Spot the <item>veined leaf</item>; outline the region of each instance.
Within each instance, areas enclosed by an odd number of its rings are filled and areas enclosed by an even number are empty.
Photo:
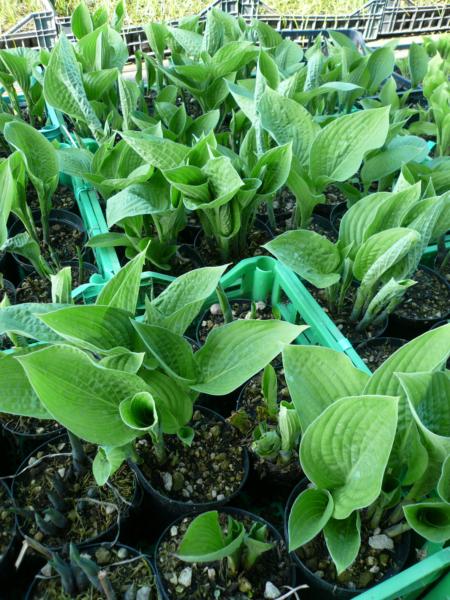
[[[49,414],[42,404],[31,386],[21,365],[16,359],[21,353],[17,351],[13,354],[2,354],[0,357],[0,379],[5,384],[0,387],[0,411],[7,414],[16,415],[41,419],[47,419],[51,418]]]
[[[409,524],[419,535],[428,540],[435,543],[442,543],[447,542],[450,537],[450,505],[444,502],[432,501],[415,504],[411,504],[404,507],[404,511],[406,519]]]
[[[140,155],[147,163],[162,170],[174,168],[181,164],[189,152],[189,148],[170,140],[139,132],[128,131],[121,134],[126,143],[130,145],[136,153]]]
[[[289,551],[292,552],[300,547],[310,541],[320,533],[331,517],[333,510],[333,500],[331,495],[327,490],[314,488],[309,488],[301,493],[295,500],[290,511],[288,523],[289,541]]]
[[[326,544],[337,570],[338,575],[346,570],[355,560],[358,554],[362,540],[360,536],[361,524],[359,512],[355,511],[344,520],[330,519],[324,529],[324,533]]]
[[[130,261],[111,279],[105,284],[97,298],[96,305],[112,307],[126,311],[134,316],[137,307],[142,271],[146,256],[146,249]]]

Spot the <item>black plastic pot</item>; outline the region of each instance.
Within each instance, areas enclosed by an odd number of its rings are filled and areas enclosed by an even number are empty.
[[[11,304],[15,304],[16,300],[16,289],[14,285],[8,280],[7,279],[3,279],[3,287],[5,291],[9,298]]]
[[[342,218],[348,209],[346,202],[341,202],[333,207],[330,214],[330,221],[332,229],[338,237],[339,233],[340,222]]]
[[[170,537],[170,531],[173,526],[177,526],[185,517],[194,517],[197,513],[192,512],[178,518],[167,527],[162,534],[156,544],[154,561],[158,585],[162,600],[175,600],[174,596],[169,596],[164,584],[164,580],[161,572],[159,566],[158,556],[160,547],[165,538]],[[219,509],[221,513],[251,518],[252,520],[266,525],[275,540],[279,541],[283,541],[283,538],[279,531],[269,522],[262,518],[254,514],[244,510],[232,507],[224,507]],[[291,587],[295,587],[296,583],[296,571],[294,565],[291,565],[290,581],[285,583]],[[211,600],[213,597],[211,594]]]
[[[317,576],[305,565],[296,552],[292,552],[291,555],[301,575],[318,595],[321,600],[327,600],[337,598],[345,600],[355,597],[371,588],[370,587],[362,589],[348,589],[329,582]],[[387,579],[402,570],[406,563],[410,553],[411,547],[411,536],[409,531],[402,535],[401,541],[395,548],[395,552],[394,556],[397,569],[392,568],[388,570],[384,578],[379,583]],[[308,487],[309,482],[307,478],[303,478],[293,490],[286,505],[284,522],[285,534],[285,539],[288,540],[288,520],[291,508],[298,495]]]
[[[312,225],[315,225],[319,229],[318,234],[324,235],[330,239],[332,237],[333,239],[337,238],[336,234],[331,225],[330,219],[318,214],[312,214]]]
[[[96,266],[88,262],[83,262],[83,271],[90,276],[99,272]],[[20,289],[25,279],[31,275],[36,274],[39,278],[39,276],[33,269],[26,273],[25,273],[18,285],[17,288],[19,298],[20,300]],[[68,266],[74,268],[80,267],[78,261],[70,261],[61,263],[61,267],[66,267]],[[43,302],[40,299],[35,297],[35,302]],[[50,281],[48,286],[51,287]]]
[[[16,523],[14,522],[11,532],[11,537],[9,545],[0,560],[0,582],[2,585],[9,579],[13,573],[13,564],[16,557],[17,539],[17,532]],[[7,494],[10,499],[12,505],[12,498],[10,489],[4,481],[0,480],[0,485],[3,491]]]
[[[87,233],[83,223],[80,217],[69,211],[62,209],[55,209],[50,211],[49,222],[51,224],[60,224],[68,226],[84,234],[83,245],[87,240]],[[33,266],[25,258],[13,253],[12,256],[18,265],[20,270],[25,274],[29,273],[33,270]],[[26,231],[21,221],[17,220],[12,226],[9,231],[10,237],[14,237],[17,234]],[[40,225],[41,220],[40,211],[33,211],[33,217],[35,224]],[[84,249],[83,247],[82,253],[84,253]]]
[[[83,545],[83,552],[90,551],[94,552],[100,547],[104,547],[108,549],[115,548],[125,548],[128,552],[130,554],[135,557],[141,557],[147,562],[150,569],[155,579],[155,583],[157,586],[157,579],[154,567],[152,563],[151,559],[148,555],[144,554],[129,546],[122,544],[116,544],[112,546],[108,543],[96,543],[96,544]],[[42,581],[42,579],[38,578],[39,572],[33,580],[27,592],[24,600],[32,600],[34,591],[36,586],[39,581]]]
[[[154,514],[157,514],[159,523],[164,525],[179,517],[192,513],[198,513],[217,509],[227,504],[240,493],[245,484],[248,477],[249,469],[249,461],[248,454],[245,448],[243,450],[243,462],[244,474],[239,488],[229,496],[220,501],[195,502],[184,502],[179,500],[175,500],[163,494],[153,487],[151,483],[145,476],[138,464],[129,461],[130,466],[134,471],[143,489],[148,495],[154,507]],[[213,417],[224,422],[223,417],[216,412],[202,406],[196,405],[195,408],[207,416]]]
[[[428,330],[439,322],[446,319],[450,316],[450,306],[449,304],[447,314],[443,314],[436,318],[410,318],[399,314],[395,310],[390,316],[388,334],[397,337],[404,338],[410,340],[420,335]],[[450,294],[450,283],[439,272],[424,265],[420,265],[419,269],[424,271],[436,277],[440,282],[446,286]]]
[[[108,529],[94,537],[83,540],[76,543],[78,547],[83,548],[87,546],[113,540],[117,537],[118,531],[121,532],[123,527],[130,515],[130,512],[139,506],[142,500],[142,491],[139,486],[136,477],[135,482],[135,487],[133,496],[127,509],[123,511],[119,519],[111,525]],[[23,470],[28,466],[30,458],[40,451],[44,451],[49,443],[67,442],[68,447],[66,451],[70,453],[70,445],[66,434],[61,434],[44,443],[33,451],[22,463],[19,467],[14,477],[11,489],[11,493],[14,501],[17,507],[17,502],[15,502],[15,488],[17,479]],[[21,517],[17,514],[16,519],[16,525],[18,533],[24,538],[26,534],[22,527]],[[45,546],[52,551],[59,551],[63,548],[65,544],[58,546]]]
[[[36,449],[52,440],[57,436],[61,436],[65,430],[63,427],[44,432],[39,434],[22,432],[18,432],[6,423],[0,421],[1,433],[6,447],[7,455],[7,459],[3,465],[2,471],[8,475],[14,474],[25,459],[31,455]],[[14,420],[13,415],[10,420]]]
[[[201,229],[200,225],[187,224],[185,228],[180,232],[178,236],[178,240],[181,244],[186,245],[193,245],[196,237]]]
[[[392,347],[395,351],[407,343],[408,340],[400,338],[392,337],[376,337],[363,342],[357,346],[356,350],[364,361],[364,352],[367,350],[388,344]],[[371,368],[370,363],[366,363],[369,368]]]

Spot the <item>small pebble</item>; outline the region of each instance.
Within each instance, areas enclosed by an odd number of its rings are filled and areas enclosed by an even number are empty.
[[[178,528],[176,526],[172,526],[170,530],[170,534],[172,538],[173,537],[177,536],[178,532]]]
[[[107,549],[103,547],[101,547],[96,550],[95,554],[96,562],[100,565],[105,565],[109,563],[111,558],[111,552]]]
[[[211,582],[215,581],[216,576],[216,572],[215,569],[211,568],[208,568],[208,578]]]
[[[369,546],[376,550],[394,550],[394,543],[391,538],[384,534],[380,534],[369,537]]]
[[[214,303],[210,308],[210,313],[215,316],[220,315],[222,315],[222,311],[221,307],[219,303]]]
[[[160,474],[163,480],[164,489],[168,491],[172,490],[173,485],[173,481],[172,476],[169,472],[164,472]]]
[[[264,597],[265,599],[270,600],[275,600],[282,595],[279,589],[273,584],[269,581],[267,581],[265,586]]]
[[[127,549],[122,547],[122,548],[119,549],[117,553],[118,558],[122,560],[126,558],[128,555]]]
[[[186,588],[190,586],[192,581],[192,568],[190,567],[185,567],[181,572],[178,577],[178,583]]]

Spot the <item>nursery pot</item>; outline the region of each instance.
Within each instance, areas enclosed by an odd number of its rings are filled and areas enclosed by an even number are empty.
[[[21,301],[21,291],[25,280],[29,277],[35,274],[38,279],[45,279],[33,270],[25,274],[18,285],[17,290],[17,295],[19,299],[19,304]],[[92,264],[88,262],[83,262],[83,269],[84,273],[90,277],[92,275],[98,273],[97,267]],[[69,266],[73,269],[80,267],[78,261],[73,261],[65,262],[61,263],[61,267],[65,267]],[[47,302],[47,300],[34,296],[33,298],[25,301],[40,302]],[[51,302],[50,294],[51,290],[51,284],[50,280],[47,280],[48,284],[49,298],[48,302]],[[74,290],[77,286],[74,285]]]
[[[119,544],[112,545],[106,542],[107,543],[96,543],[82,546],[83,552],[90,552],[91,556],[100,548],[104,548],[107,550],[125,548],[128,553],[128,557],[124,560],[128,560],[131,557],[141,557],[146,561],[151,572],[153,574],[155,586],[155,594],[149,598],[156,600],[157,596],[157,581],[153,565],[149,556],[140,552],[137,550],[126,545],[118,543]],[[37,587],[42,578],[39,577],[39,573],[37,573],[28,589],[28,590],[25,596],[25,600],[33,600],[34,594],[37,590]],[[133,581],[128,582],[133,584]],[[54,576],[56,579],[58,576]]]
[[[190,513],[198,513],[217,509],[228,503],[240,493],[246,482],[249,470],[249,463],[248,454],[245,448],[243,450],[243,467],[244,471],[242,479],[239,486],[233,493],[221,500],[213,500],[202,502],[183,501],[171,498],[157,490],[146,477],[138,464],[129,460],[130,467],[134,470],[141,485],[144,490],[148,495],[154,507],[154,514],[158,514],[159,523],[166,524],[178,517],[182,517]],[[226,422],[221,415],[205,407],[196,405],[194,409],[199,411],[204,415],[212,417],[223,422]]]
[[[1,555],[0,562],[0,583],[2,584],[14,574],[13,568],[13,564],[16,557],[16,552],[15,552],[17,544],[16,525],[15,519],[13,519],[12,526],[10,532],[10,540],[3,555]],[[0,479],[0,486],[3,493],[7,495],[12,505],[12,498],[10,489],[4,481]],[[2,510],[6,507],[2,506]]]
[[[400,338],[392,337],[377,337],[365,341],[361,343],[357,346],[356,350],[361,357],[367,365],[371,370],[375,370],[379,365],[371,365],[370,361],[366,360],[365,356],[372,351],[376,351],[377,349],[386,345],[393,349],[393,353],[402,346],[407,343],[408,340]]]
[[[330,222],[329,218],[317,214],[313,214],[311,221],[312,226],[311,229],[324,236],[328,238],[333,237],[333,239],[337,237]],[[318,231],[315,230],[318,229]]]
[[[134,478],[134,493],[127,508],[123,508],[120,517],[111,525],[105,530],[97,535],[85,540],[75,541],[78,547],[83,548],[89,545],[96,544],[113,540],[118,536],[130,515],[130,511],[138,507],[142,499],[142,493],[136,478]],[[50,442],[54,444],[67,441],[67,448],[64,452],[71,452],[69,441],[67,436],[63,433],[42,444],[33,451],[22,463],[17,470],[13,480],[11,491],[14,502],[17,507],[16,496],[16,485],[17,479],[28,466],[32,457],[40,451],[45,455],[45,450]],[[16,514],[16,526],[18,531],[23,538],[27,534],[23,528],[23,524],[21,516]],[[44,544],[49,550],[57,552],[64,548],[65,542],[57,546],[52,546]],[[51,458],[51,453],[48,458]]]
[[[398,308],[390,316],[389,334],[410,340],[420,335],[441,321],[446,319],[450,314],[450,302],[447,306],[447,313],[442,314],[434,318],[416,318],[403,315],[398,313]],[[418,269],[434,277],[447,289],[449,298],[450,298],[450,283],[440,273],[424,265],[420,265]]]
[[[166,528],[160,537],[156,545],[155,552],[155,557],[154,561],[158,585],[161,596],[161,600],[175,600],[174,596],[170,595],[165,585],[163,574],[160,567],[159,554],[161,546],[165,539],[171,537],[171,529],[178,526],[185,517],[195,517],[198,513],[192,512],[178,518]],[[247,517],[257,522],[265,525],[271,533],[273,539],[278,542],[282,542],[283,538],[275,527],[269,522],[259,516],[244,510],[232,507],[223,507],[218,509],[220,513],[224,513],[233,516]],[[296,571],[295,567],[292,563],[289,567],[289,580],[284,584],[294,588],[296,584]],[[188,562],[185,566],[189,566]],[[215,597],[211,594],[211,598]]]
[[[370,589],[370,587],[362,589],[350,589],[327,581],[317,576],[314,572],[309,569],[295,551],[290,553],[301,575],[318,595],[321,599],[326,600],[337,598],[344,600],[355,597]],[[394,557],[396,568],[392,567],[388,570],[383,578],[378,583],[385,580],[401,571],[405,565],[410,553],[411,545],[411,536],[409,531],[403,534],[399,544],[396,545],[394,552]],[[293,490],[286,504],[284,524],[285,532],[285,539],[288,540],[288,520],[291,508],[295,500],[300,493],[307,489],[309,482],[307,478],[303,478]]]
[[[49,221],[50,225],[55,224],[65,225],[82,233],[83,235],[83,246],[87,240],[87,234],[83,222],[80,217],[69,211],[62,209],[54,209],[50,211]],[[34,269],[30,262],[23,257],[14,253],[12,255],[14,259],[23,273],[28,274]],[[10,237],[14,237],[17,234],[26,231],[21,221],[17,220],[10,229],[9,233]],[[40,225],[41,221],[41,216],[39,211],[33,211],[33,218],[36,225]],[[82,251],[83,255],[85,251],[83,247]]]

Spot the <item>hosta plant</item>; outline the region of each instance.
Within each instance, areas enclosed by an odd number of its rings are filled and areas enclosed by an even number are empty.
[[[94,305],[63,307],[48,305],[35,311],[35,307],[27,305],[2,309],[1,329],[49,343],[50,346],[16,358],[24,371],[19,370],[21,386],[30,382],[40,401],[37,409],[47,411],[56,420],[82,439],[103,447],[94,465],[97,480],[104,482],[126,457],[133,454],[132,443],[143,436],[149,436],[159,461],[165,461],[164,435],[176,435],[188,445],[192,440],[193,431],[188,425],[193,413],[194,402],[199,393],[222,395],[231,392],[260,370],[301,333],[303,327],[279,321],[236,321],[213,331],[200,351],[194,354],[192,348],[182,335],[205,301],[201,293],[211,294],[224,268],[207,269],[189,273],[182,283],[176,282],[160,297],[147,303],[147,324],[131,319],[136,310],[142,266],[145,256],[143,251],[105,286]],[[60,393],[62,387],[65,391],[63,404]],[[247,355],[251,338],[251,359]]]
[[[275,256],[315,287],[325,290],[327,303],[332,313],[339,316],[348,300],[348,295],[353,289],[354,278],[360,283],[355,292],[350,319],[360,331],[383,321],[400,302],[407,288],[415,282],[411,279],[430,240],[439,239],[449,226],[449,199],[447,194],[422,198],[420,183],[411,186],[406,181],[395,193],[379,192],[363,198],[346,213],[341,223],[338,242],[334,244],[326,238],[312,231],[300,230],[287,232],[265,245]]]
[[[329,553],[339,575],[353,564],[363,544],[375,550],[393,551],[396,537],[412,529],[427,540],[442,543],[450,539],[450,515],[447,493],[450,444],[447,410],[450,380],[444,366],[449,353],[450,325],[445,325],[422,335],[399,349],[371,375],[358,371],[344,355],[325,348],[300,346],[284,349],[283,360],[289,390],[300,419],[303,434],[300,449],[300,463],[310,483],[295,499],[289,513],[289,548],[294,551],[308,544],[318,535],[323,535]]]

